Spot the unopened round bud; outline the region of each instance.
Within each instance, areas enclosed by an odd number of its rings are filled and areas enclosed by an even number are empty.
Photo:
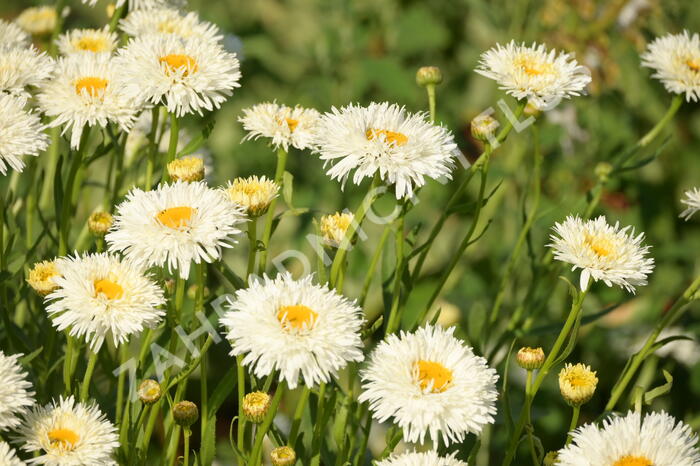
[[[545,456],[543,462],[543,466],[554,466],[557,464],[558,458],[558,452],[554,451],[549,451]]]
[[[205,170],[204,163],[201,158],[193,156],[188,156],[173,160],[167,164],[168,173],[172,181],[176,181],[193,182],[202,180],[204,178]]]
[[[36,263],[30,271],[26,282],[41,296],[46,296],[59,287],[54,281],[54,278],[60,276],[58,269],[54,261],[41,261],[43,262]]]
[[[595,167],[594,172],[598,179],[602,182],[607,182],[608,179],[613,170],[613,166],[607,162],[599,162]]]
[[[113,216],[106,212],[94,212],[89,216],[88,221],[88,228],[90,232],[97,236],[104,236],[109,230],[113,223]]]
[[[226,190],[231,201],[246,210],[250,217],[258,217],[266,213],[271,203],[278,195],[280,187],[277,183],[265,177],[252,176],[247,178],[237,178],[230,182]]]
[[[296,456],[295,452],[291,447],[287,446],[284,446],[273,449],[270,455],[273,466],[289,466],[293,465],[296,461]]]
[[[175,423],[184,427],[188,427],[195,423],[200,415],[197,406],[193,402],[187,401],[182,401],[175,404],[172,410]]]
[[[487,142],[494,137],[496,130],[500,126],[499,122],[489,115],[482,114],[475,117],[471,122],[471,133],[474,138],[483,142]]]
[[[580,406],[590,400],[595,392],[598,380],[596,376],[596,372],[591,370],[590,366],[579,363],[575,365],[566,364],[559,374],[559,385],[561,394],[564,399],[570,406],[575,407]]]
[[[524,347],[518,351],[516,359],[518,364],[524,369],[528,370],[532,370],[541,368],[545,359],[545,355],[541,347],[536,348]]]
[[[271,398],[267,393],[260,391],[249,393],[243,398],[243,412],[250,421],[254,423],[261,423],[264,419],[270,406]]]
[[[354,214],[347,212],[336,212],[335,214],[322,216],[320,222],[320,231],[326,244],[335,248],[339,247],[346,233],[354,218]]]
[[[438,67],[434,66],[426,66],[419,68],[416,74],[416,83],[420,86],[436,85],[441,83],[443,81],[443,77],[441,71]]]
[[[151,404],[156,403],[160,399],[162,394],[162,390],[160,384],[156,380],[150,379],[144,379],[138,388],[138,395],[140,400],[145,404]]]

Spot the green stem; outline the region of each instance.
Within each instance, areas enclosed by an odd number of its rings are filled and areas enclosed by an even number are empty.
[[[426,89],[428,96],[429,103],[430,121],[432,123],[434,123],[436,119],[436,94],[435,90],[436,88],[435,84],[427,84]]]
[[[48,154],[45,175],[44,173],[42,188],[39,205],[43,209],[48,208],[53,194],[53,185],[57,166],[60,152],[60,127],[52,127],[49,131],[51,143],[48,150]]]
[[[120,423],[123,411],[124,405],[124,390],[127,372],[123,370],[119,373],[118,380],[117,392],[116,413],[116,424]],[[119,355],[120,367],[124,365],[127,361],[128,355],[128,346],[126,343],[122,343],[122,344],[119,348]],[[127,404],[127,410],[128,408],[128,402]]]
[[[386,335],[393,333],[397,330],[400,325],[400,321],[399,308],[401,300],[401,287],[404,265],[404,228],[406,208],[406,201],[403,200],[399,202],[400,212],[396,221],[395,244],[396,265],[394,275],[394,280],[392,298],[392,303],[388,317],[386,327]]]
[[[296,442],[303,413],[311,391],[309,387],[305,385],[302,390],[300,397],[297,403],[288,439],[288,445],[292,448],[294,448]]]
[[[160,107],[154,107],[151,111],[151,118],[152,118],[150,131],[148,137],[149,141],[148,156],[146,174],[144,189],[147,190],[151,190],[152,186],[152,179],[155,168],[156,159],[158,151],[157,132],[160,113]]]
[[[189,442],[191,434],[191,431],[189,427],[185,427],[183,430],[184,448],[184,460],[183,462],[185,466],[189,466]]]
[[[179,133],[179,120],[175,113],[170,113],[170,133],[168,150],[166,162],[164,165],[163,170],[161,181],[164,182],[168,179],[168,173],[167,164],[175,159],[177,154],[177,150]]]
[[[532,397],[531,393],[532,381],[532,370],[528,370],[527,375],[525,391],[526,395],[525,403],[525,407],[527,415],[528,437],[530,446],[530,450],[533,463],[533,466],[539,466],[540,464],[538,460],[535,448],[533,431],[533,427],[531,417],[531,409]]]
[[[97,359],[97,353],[89,350],[90,353],[87,366],[81,387],[80,394],[80,401],[84,402],[88,399],[89,395],[89,388],[91,379],[93,374]]]
[[[383,249],[391,230],[390,224],[387,224],[383,231],[378,244],[374,252],[366,274],[364,279],[362,292],[358,301],[359,306],[363,307],[377,267],[377,264],[382,255]]]
[[[237,384],[238,406],[238,415],[237,442],[238,450],[245,453],[245,440],[244,436],[245,432],[245,416],[243,410],[243,401],[245,394],[246,387],[245,384],[245,371],[242,363],[243,359],[243,355],[239,355],[236,357],[237,365]]]
[[[263,249],[261,250],[258,268],[258,274],[261,275],[266,271],[269,243],[272,233],[272,229],[274,221],[277,198],[274,198],[270,204],[266,218],[265,226],[262,239]],[[279,186],[281,191],[283,187],[282,183],[288,155],[287,151],[281,147],[277,149],[277,162],[274,181]]]
[[[246,283],[248,283],[250,279],[251,274],[255,273],[255,267],[257,248],[257,232],[256,234],[257,218],[255,217],[248,220],[248,232],[249,246],[248,263],[246,277]]]
[[[683,101],[682,95],[675,95],[666,113],[662,118],[638,143],[638,147],[644,147],[651,143],[672,119],[680,107]]]
[[[573,407],[572,417],[568,431],[566,443],[567,446],[571,442],[572,438],[572,432],[577,428],[580,411],[580,406],[578,405]]]
[[[87,143],[90,131],[88,126],[83,129],[78,148],[73,155],[68,177],[63,190],[63,202],[61,208],[61,212],[57,214],[57,222],[59,226],[59,246],[58,255],[63,256],[67,254],[68,250],[68,242],[72,216],[72,209],[74,196],[76,176],[82,164],[83,156]]]
[[[121,6],[115,9],[110,19],[109,28],[109,32],[114,32],[116,29],[120,18],[121,18],[126,7],[126,2],[124,2]]]
[[[286,383],[283,380],[278,386],[273,397],[270,407],[261,425],[257,430],[255,440],[250,458],[253,466],[261,464],[262,448],[263,441],[273,421],[280,403],[281,399],[286,387]]]
[[[66,331],[66,351],[64,356],[63,367],[64,396],[70,395],[72,391],[72,373],[71,369],[73,354],[76,350],[75,345],[75,340]]]

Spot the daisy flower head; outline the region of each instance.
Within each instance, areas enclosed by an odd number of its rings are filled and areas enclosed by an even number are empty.
[[[363,357],[360,331],[364,322],[361,309],[353,302],[324,285],[313,284],[311,275],[295,281],[288,272],[273,279],[266,276],[260,281],[253,282],[248,288],[237,291],[235,298],[229,301],[230,307],[220,321],[227,331],[227,337],[232,347],[231,355],[245,355],[243,362],[257,377],[263,377],[277,370],[291,389],[296,388],[300,374],[304,384],[309,387],[328,382],[351,361],[361,361]]]
[[[255,105],[249,108],[243,109],[243,115],[238,119],[248,133],[243,140],[256,139],[262,137],[270,139],[271,144],[275,149],[282,147],[285,151],[289,151],[289,146],[302,150],[312,147],[314,132],[319,119],[320,115],[315,109],[298,106],[292,107],[275,103],[266,102]]]
[[[441,437],[444,443],[461,442],[468,433],[480,433],[484,425],[494,422],[495,406],[497,395],[496,383],[498,376],[494,369],[489,368],[485,359],[474,355],[471,349],[453,335],[455,328],[444,329],[438,326],[425,326],[412,333],[391,334],[379,344],[370,357],[368,365],[361,373],[363,391],[357,399],[361,402],[368,402],[374,418],[381,422],[391,418],[403,431],[403,439],[412,443],[423,443],[427,434],[434,443]]]
[[[548,246],[553,249],[555,259],[572,264],[572,270],[581,269],[580,286],[582,290],[587,289],[591,278],[595,281],[601,280],[608,286],[617,285],[632,293],[636,292],[634,287],[646,285],[647,275],[653,271],[654,259],[647,257],[649,246],[642,246],[644,234],[635,235],[634,229],[628,226],[621,229],[618,223],[613,226],[608,224],[603,215],[593,220],[583,220],[577,216],[568,216],[564,222],[554,224],[554,234],[550,235],[551,242]]]
[[[117,60],[121,78],[121,83],[127,96],[132,99],[146,101],[155,105],[162,104],[166,106],[169,112],[181,116],[195,112],[201,115],[204,110],[210,111],[219,107],[239,84],[240,76],[239,63],[235,55],[227,52],[217,43],[197,37],[184,39],[172,34],[166,35],[161,34],[136,37],[120,50]]]
[[[696,212],[700,211],[700,188],[694,188],[685,192],[685,198],[680,201],[688,207],[680,214],[680,217],[685,219],[686,221],[690,219]]]
[[[25,97],[29,97],[30,95],[26,88],[29,86],[40,86],[50,77],[54,67],[54,61],[44,52],[39,52],[32,44],[30,47],[14,46],[0,46],[0,93],[7,93]]]
[[[24,167],[23,156],[37,156],[48,146],[48,136],[44,131],[44,126],[37,114],[25,110],[25,98],[0,93],[0,132],[0,173],[6,174],[8,166],[20,173]]]
[[[73,54],[88,53],[105,53],[110,54],[117,48],[118,40],[117,34],[109,31],[109,26],[99,29],[72,29],[60,35],[56,41],[60,53],[65,56]]]
[[[15,19],[15,23],[28,33],[35,35],[40,35],[49,34],[54,30],[58,16],[56,10],[53,6],[40,6],[36,7],[31,7],[22,11],[19,16]]]
[[[114,4],[114,10],[127,4],[129,12],[140,10],[149,10],[163,8],[184,8],[187,4],[186,0],[117,0]],[[93,7],[97,4],[97,0],[82,0],[82,3]]]
[[[80,255],[76,254],[73,258],[69,256],[57,259],[56,265],[60,275],[53,280],[59,287],[46,297],[47,312],[52,319],[54,326],[60,331],[70,329],[71,336],[85,340],[94,352],[99,351],[105,339],[111,339],[116,347],[125,342],[130,335],[139,333],[147,327],[152,329],[160,322],[165,313],[160,307],[165,303],[163,292],[154,281],[147,276],[142,269],[114,255],[106,253]]]
[[[142,9],[131,11],[126,18],[120,20],[120,30],[133,37],[155,34],[170,34],[184,39],[195,37],[214,42],[218,42],[224,39],[216,25],[200,19],[196,12],[185,13],[175,8],[158,8],[156,9]]]
[[[455,458],[456,452],[444,457],[439,456],[435,450],[423,452],[412,451],[399,454],[393,454],[388,458],[382,461],[378,461],[376,466],[468,466],[468,463]]]
[[[0,441],[0,464],[4,466],[25,466],[25,463],[18,459],[14,450],[4,441]]]
[[[643,66],[650,68],[654,71],[652,77],[659,79],[663,84],[667,91],[676,94],[685,94],[686,101],[697,101],[700,97],[700,36],[696,33],[690,35],[687,30],[677,34],[670,34],[656,39],[648,45],[646,50],[641,57]]]
[[[119,444],[115,426],[107,418],[94,403],[76,402],[72,396],[68,398],[62,398],[44,406],[38,406],[26,415],[18,431],[19,435],[18,439],[22,444],[22,449],[31,453],[40,453],[31,462],[51,466],[108,465],[117,465],[112,455]]]
[[[373,103],[366,107],[351,105],[338,109],[334,107],[319,119],[313,144],[321,159],[332,164],[327,175],[344,183],[352,175],[353,183],[358,184],[365,178],[378,174],[385,183],[394,185],[397,199],[411,197],[414,189],[424,185],[426,177],[437,179],[443,177],[450,178],[454,154],[457,148],[452,135],[447,129],[427,122],[425,113],[412,114],[396,104],[382,103]]]
[[[664,412],[646,414],[643,418],[641,413],[630,411],[626,416],[613,416],[605,420],[601,428],[594,424],[584,425],[573,432],[571,444],[559,451],[557,466],[697,466],[700,462],[700,452],[696,446],[697,438],[689,426],[675,419]]]
[[[552,107],[562,99],[580,95],[591,80],[590,71],[585,66],[579,65],[572,55],[552,49],[548,51],[545,45],[534,43],[530,46],[512,41],[504,46],[500,44],[482,54],[476,72],[497,82],[502,90],[519,100],[527,99],[538,108],[543,109]]]
[[[205,166],[204,161],[202,158],[195,156],[185,156],[183,157],[177,158],[168,163],[166,167],[171,180],[175,181],[179,180],[187,182],[200,181],[204,179],[205,175]]]
[[[46,115],[55,117],[50,126],[64,126],[63,134],[70,130],[70,144],[73,149],[79,149],[84,126],[96,126],[105,127],[110,123],[116,124],[124,131],[128,132],[135,119],[135,115],[139,108],[138,104],[122,92],[117,82],[117,77],[121,72],[112,58],[106,54],[75,54],[58,60],[53,79],[43,86],[38,98],[39,103]]]
[[[123,252],[126,258],[144,266],[167,266],[170,271],[177,270],[182,278],[188,278],[191,263],[213,262],[221,259],[222,247],[231,247],[234,242],[233,237],[241,232],[237,226],[247,219],[241,209],[231,202],[222,190],[209,188],[204,181],[190,183],[179,181],[169,184],[161,184],[152,192],[134,188],[117,208],[112,229],[105,237],[111,252]]]
[[[0,349],[0,374],[2,374],[3,382],[0,386],[0,431],[16,428],[20,423],[20,416],[26,412],[28,407],[34,403],[31,383],[27,379],[28,375],[20,365],[18,361],[20,354],[16,354],[7,356]]]
[[[4,20],[0,19],[0,47],[23,47],[29,44],[29,35],[20,27],[17,24],[8,22]]]
[[[354,219],[353,213],[349,212],[337,212],[334,214],[322,216],[320,222],[320,231],[323,238],[326,243],[334,247],[339,247],[349,227],[352,223]]]
[[[238,205],[246,211],[250,217],[258,217],[264,214],[268,209],[271,203],[277,196],[280,188],[278,184],[264,176],[260,177],[256,176],[252,176],[247,178],[237,178],[227,184],[226,193],[232,202]]]
[[[582,405],[591,399],[595,391],[598,381],[596,376],[596,372],[591,370],[590,366],[579,363],[574,365],[567,363],[558,376],[561,395],[567,403],[573,407]]]
[[[55,261],[41,261],[41,262],[34,264],[28,275],[27,282],[40,296],[45,296],[55,290],[58,286],[53,279],[60,275],[57,267]]]

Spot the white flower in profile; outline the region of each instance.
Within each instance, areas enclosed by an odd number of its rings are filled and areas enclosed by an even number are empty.
[[[140,333],[146,328],[154,328],[166,313],[159,307],[165,304],[163,292],[155,282],[147,276],[141,268],[108,253],[77,255],[59,258],[55,262],[60,275],[53,279],[59,287],[46,297],[47,312],[52,319],[53,325],[60,331],[68,329],[72,336],[86,341],[93,352],[98,352],[105,339],[111,339],[115,346],[125,343],[131,335]]]
[[[156,9],[142,9],[131,11],[125,18],[120,21],[120,30],[133,37],[155,34],[171,34],[184,39],[194,37],[215,42],[221,41],[223,36],[217,26],[209,22],[201,20],[196,12],[185,13],[178,9],[172,8],[158,8]]]
[[[64,126],[63,133],[70,131],[70,146],[78,150],[85,126],[94,126],[105,127],[110,123],[116,124],[124,131],[129,131],[135,119],[136,112],[140,109],[139,104],[123,93],[117,83],[117,77],[121,72],[112,58],[107,54],[74,54],[58,60],[53,79],[43,86],[38,96],[39,103],[45,114],[54,118],[50,126]]]
[[[446,456],[439,456],[435,450],[423,452],[407,452],[400,454],[393,454],[388,458],[377,462],[376,466],[468,466],[468,463],[455,458],[456,452]]]
[[[26,88],[29,86],[39,86],[43,83],[50,77],[54,67],[54,61],[44,52],[39,52],[32,44],[30,47],[16,46],[0,46],[0,93],[7,93],[25,97],[29,97],[30,95]]]
[[[474,355],[471,349],[453,335],[455,328],[444,329],[440,327],[425,326],[412,333],[391,334],[377,346],[370,357],[368,366],[361,372],[362,388],[358,401],[368,402],[374,418],[381,423],[393,417],[393,422],[403,429],[403,440],[413,443],[423,443],[427,434],[434,443],[442,439],[444,444],[462,442],[468,433],[479,434],[485,425],[494,422],[498,375],[494,369],[489,368],[485,359]]]
[[[243,116],[239,117],[239,121],[243,124],[244,129],[249,132],[243,140],[254,139],[261,137],[270,139],[271,145],[276,148],[282,147],[285,151],[289,151],[289,146],[302,150],[312,147],[314,132],[320,115],[315,109],[298,106],[292,107],[275,103],[266,102],[255,105],[249,108],[243,109]]]
[[[655,71],[652,77],[659,79],[663,84],[667,91],[676,94],[685,94],[686,101],[697,101],[700,97],[700,36],[696,33],[689,35],[688,30],[678,34],[670,34],[656,39],[648,45],[646,50],[642,56],[642,65]]]
[[[143,191],[135,187],[117,208],[112,229],[105,237],[111,251],[124,253],[126,258],[144,266],[167,266],[169,271],[178,270],[182,278],[188,278],[191,263],[213,262],[220,259],[223,247],[232,247],[234,242],[233,236],[240,233],[238,225],[247,220],[242,210],[230,200],[223,190],[208,188],[205,182],[188,182],[178,181],[171,184],[161,184],[153,191]]]
[[[203,114],[203,110],[210,111],[219,107],[239,84],[240,74],[238,61],[234,54],[228,53],[217,43],[194,36],[186,39],[170,34],[140,36],[133,39],[119,51],[116,64],[120,72],[120,83],[129,99],[148,102],[155,105],[164,104],[169,112],[181,116],[191,113]]]
[[[72,29],[60,35],[56,41],[59,50],[62,55],[66,55],[86,53],[105,53],[110,54],[117,48],[118,42],[118,37],[116,33],[110,31],[108,25],[101,29]]]
[[[184,8],[187,4],[186,0],[117,0],[114,4],[114,8],[117,9],[124,6],[128,7],[128,11],[130,12],[138,10],[149,10],[161,8]],[[97,3],[98,0],[82,0],[82,3],[94,7]]]
[[[694,188],[685,192],[685,198],[680,201],[688,207],[682,212],[681,211],[680,217],[685,219],[686,221],[690,219],[696,212],[700,211],[700,188]]]
[[[49,34],[54,30],[58,16],[54,7],[44,5],[46,6],[31,7],[23,10],[15,20],[16,24],[29,33],[35,35],[42,35]]]
[[[44,126],[37,114],[25,110],[25,99],[20,97],[0,93],[0,142],[0,173],[6,174],[8,166],[21,173],[24,167],[23,156],[37,156],[48,146],[48,136],[44,131]]]
[[[548,51],[545,45],[533,43],[530,47],[512,41],[504,46],[500,44],[482,54],[476,72],[497,82],[502,90],[519,100],[527,99],[540,110],[555,105],[562,99],[580,95],[591,80],[590,71],[575,60],[572,55],[552,49]]]
[[[7,466],[25,466],[25,463],[18,458],[15,451],[4,441],[0,441],[0,465]]]
[[[29,35],[20,27],[13,23],[0,19],[0,47],[24,47],[28,45],[29,41]]]
[[[641,245],[644,238],[643,232],[635,236],[633,227],[620,228],[619,223],[612,226],[607,223],[604,216],[585,221],[578,217],[568,216],[564,222],[555,224],[553,228],[555,234],[550,235],[551,242],[548,246],[554,250],[554,258],[573,265],[572,270],[581,268],[580,286],[583,291],[589,286],[589,280],[602,281],[608,286],[617,285],[634,294],[636,286],[647,285],[647,275],[653,271],[654,259],[646,257],[650,246]]]
[[[18,360],[21,355],[17,354],[6,356],[2,350],[0,350],[0,374],[2,374],[3,382],[0,386],[0,431],[16,428],[20,423],[20,418],[34,402],[33,397],[34,393],[31,390],[32,385],[27,379],[28,375],[20,365]]]
[[[437,179],[443,177],[450,178],[454,154],[457,148],[451,133],[443,127],[429,123],[424,113],[411,114],[398,105],[386,103],[373,103],[366,107],[351,105],[338,109],[334,107],[320,118],[315,131],[314,146],[321,159],[331,164],[328,175],[345,183],[353,171],[352,179],[355,184],[360,184],[363,179],[378,174],[385,183],[394,186],[397,199],[410,197],[415,189],[424,185],[426,177]]]
[[[641,413],[630,411],[624,416],[615,415],[605,420],[601,428],[594,424],[584,425],[573,432],[571,443],[559,451],[557,466],[696,466],[700,464],[700,452],[697,447],[697,437],[689,426],[665,413],[648,413],[642,418]]]
[[[30,461],[35,464],[43,464],[49,466],[116,465],[113,456],[114,450],[120,446],[115,426],[109,421],[94,402],[88,403],[76,402],[72,396],[68,398],[62,398],[45,406],[36,406],[24,419],[18,431],[18,440],[23,451],[38,454]]]
[[[263,377],[275,371],[280,371],[280,380],[285,380],[291,389],[296,388],[300,375],[304,385],[310,387],[329,382],[351,361],[362,361],[363,355],[360,331],[364,322],[361,309],[353,302],[328,287],[314,284],[310,275],[298,280],[293,280],[289,272],[272,279],[265,276],[262,281],[253,282],[248,288],[237,291],[234,299],[230,300],[230,308],[220,321],[227,331],[227,337],[232,347],[231,355],[245,355],[242,362],[258,377]]]

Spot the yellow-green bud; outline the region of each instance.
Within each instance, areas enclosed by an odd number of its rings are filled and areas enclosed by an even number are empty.
[[[484,114],[480,114],[471,121],[471,133],[474,138],[483,142],[487,142],[494,137],[496,130],[500,126],[499,122],[489,115]]]
[[[546,466],[554,466],[557,464],[558,458],[558,452],[554,451],[549,451],[545,456],[543,461],[543,465]]]
[[[193,402],[187,401],[182,401],[175,404],[172,411],[175,423],[184,427],[188,427],[195,423],[200,415],[197,406]]]
[[[289,466],[293,465],[296,461],[296,456],[295,452],[290,446],[284,446],[273,449],[270,455],[273,466]]]
[[[193,182],[200,181],[204,178],[205,172],[204,162],[201,158],[193,156],[186,156],[172,161],[167,164],[168,173],[172,181],[176,181]]]
[[[254,423],[261,423],[264,419],[270,406],[271,398],[266,392],[257,391],[257,392],[248,393],[243,400],[243,412],[250,421]]]
[[[443,77],[441,71],[438,67],[434,66],[426,66],[419,68],[416,74],[416,81],[418,85],[424,87],[430,85],[435,85],[439,84],[443,81]]]
[[[104,236],[109,230],[113,223],[113,216],[106,212],[94,212],[89,216],[88,221],[88,228],[90,232],[97,236]]]
[[[608,179],[613,170],[613,166],[607,162],[601,162],[596,165],[594,170],[595,174],[601,182],[607,182]]]
[[[140,400],[145,404],[151,404],[156,403],[160,399],[162,394],[162,390],[160,384],[156,380],[150,379],[145,379],[139,386],[138,391],[138,395]]]
[[[527,347],[523,347],[518,352],[516,358],[518,364],[524,369],[529,370],[540,369],[544,363],[545,357],[542,347],[535,348]]]
[[[559,372],[559,384],[561,395],[568,404],[573,407],[580,406],[590,400],[595,392],[598,380],[596,376],[596,372],[591,370],[590,366],[579,363],[575,365],[567,363],[563,369]]]

